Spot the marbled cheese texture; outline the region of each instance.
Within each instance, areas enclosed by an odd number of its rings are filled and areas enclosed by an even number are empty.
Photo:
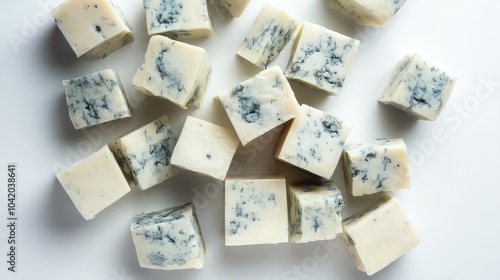
[[[146,268],[168,270],[189,269],[191,268],[200,269],[204,266],[205,256],[206,255],[205,246],[201,231],[197,218],[195,209],[192,203],[182,205],[162,210],[148,212],[136,215],[132,220],[130,228],[138,259],[140,266]]]
[[[372,275],[381,270],[400,257],[412,249],[420,243],[420,239],[405,213],[398,199],[386,195],[365,209],[344,221],[342,238],[346,248],[358,269]]]
[[[456,81],[456,78],[441,70],[428,61],[427,61],[415,54],[404,57],[398,64],[393,74],[389,83],[379,99],[380,102],[389,105],[406,113],[416,119],[432,121],[436,120],[444,108],[450,96]]]
[[[281,177],[258,178],[256,177],[246,177],[244,178],[235,178],[227,179],[224,186],[225,198],[225,246],[232,246],[251,245],[260,244],[274,244],[288,242],[288,236],[287,197],[285,179]]]
[[[350,66],[359,46],[359,41],[330,30],[318,25],[306,22],[303,25],[299,34],[299,38],[295,41],[291,58],[285,73],[286,77],[311,88],[318,89],[330,95],[338,95],[342,89]]]
[[[80,129],[99,124],[115,120],[132,117],[132,111],[128,104],[128,102],[118,75],[112,70],[109,69],[80,77],[63,81],[70,119],[76,129]]]
[[[327,113],[303,104],[300,108],[300,112],[297,116],[282,133],[276,147],[276,158],[281,161],[302,169],[327,179],[331,178],[338,163],[341,156],[344,144],[352,128],[350,125],[342,121]]]
[[[220,4],[226,8],[232,16],[236,18],[240,17],[250,1],[251,0],[219,0]]]
[[[184,38],[191,38],[206,37],[212,35],[213,31],[212,25],[207,6],[207,0],[144,0],[143,4],[146,11],[146,22],[149,35],[155,35],[162,34],[173,39]]]
[[[71,199],[78,210],[85,220],[91,220],[100,212],[115,202],[129,192],[130,188],[125,177],[108,146],[104,146],[103,148],[93,154],[56,173],[57,178]]]
[[[363,25],[369,25],[378,27],[387,24],[398,11],[405,4],[406,0],[331,0],[330,3],[331,7],[338,10],[349,17],[358,24]]]
[[[290,242],[297,243],[304,243],[321,240],[327,240],[334,239],[338,233],[342,233],[342,219],[341,212],[345,205],[343,198],[341,193],[332,181],[326,181],[321,183],[309,182],[304,182],[296,184],[288,184],[288,191],[289,232]]]
[[[261,10],[255,21],[241,45],[237,54],[260,68],[264,69],[268,67],[270,63],[274,61],[293,36],[296,30],[300,25],[288,14],[284,11],[273,5],[268,3]]]
[[[199,107],[203,99],[211,73],[211,68],[208,62],[208,55],[204,49],[184,43],[176,41],[160,35],[156,35],[151,37],[145,56],[145,62],[138,70],[133,79],[132,83],[138,90],[144,93],[156,96],[169,100],[180,107],[184,109],[192,105]]]
[[[85,55],[92,58],[103,58],[120,48],[134,41],[134,37],[131,29],[121,10],[110,0],[67,0],[50,12],[52,16],[73,50],[78,57]]]
[[[344,171],[346,183],[346,188],[352,195],[357,196],[376,193],[383,191],[393,191],[410,187],[409,170],[406,145],[401,137],[394,139],[381,139],[358,143],[347,144],[344,149]]]
[[[180,170],[171,164],[171,158],[176,142],[176,138],[172,130],[167,116],[164,115],[152,122],[111,143],[110,147],[132,185],[137,185],[140,189],[145,190],[160,183],[165,180],[177,174]]]
[[[184,169],[215,178],[215,179],[224,180],[228,171],[233,157],[239,144],[238,138],[235,132],[226,128],[211,123],[194,117],[188,116],[172,156],[171,163]]]
[[[274,128],[292,119],[299,114],[300,107],[290,86],[287,80],[279,66],[275,66],[261,72],[254,77],[236,86],[230,91],[222,95],[218,96],[227,114],[244,147],[253,140]]]

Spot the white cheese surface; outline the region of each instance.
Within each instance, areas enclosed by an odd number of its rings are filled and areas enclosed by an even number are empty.
[[[340,11],[351,18],[352,20],[361,25],[383,26],[388,23],[393,16],[398,12],[401,7],[405,4],[406,0],[331,0],[330,5],[331,7]]]
[[[220,4],[226,8],[232,16],[236,18],[240,17],[250,1],[251,0],[219,0]]]

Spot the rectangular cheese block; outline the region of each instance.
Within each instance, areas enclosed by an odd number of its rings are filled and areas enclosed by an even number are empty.
[[[274,244],[288,242],[288,228],[287,205],[286,180],[282,177],[270,177],[266,178],[249,176],[248,177],[234,178],[227,179],[224,184],[225,204],[225,246],[236,246],[262,244]]]
[[[398,199],[386,195],[373,204],[355,215],[347,219],[343,223],[343,231],[342,238],[346,248],[358,269],[372,275],[381,270],[400,257],[412,249],[420,243],[420,239],[405,213],[403,208]]]
[[[62,32],[72,49],[78,57],[85,55],[92,58],[104,58],[118,49],[134,41],[132,30],[120,8],[110,0],[67,0],[51,11],[51,15],[55,20],[57,25]]]
[[[115,202],[129,192],[130,188],[125,177],[108,146],[104,146],[103,148],[91,155],[56,173],[57,178],[71,199],[78,210],[85,220],[91,220],[100,212]]]
[[[219,0],[219,3],[227,9],[232,16],[236,18],[240,17],[250,1],[251,0]]]
[[[132,111],[129,105],[119,77],[113,70],[108,69],[81,77],[65,80],[63,83],[70,118],[75,128],[80,129],[107,122],[125,118],[132,117]]]
[[[188,269],[192,268],[196,269],[200,269],[204,266],[205,256],[206,255],[205,246],[201,231],[197,218],[195,209],[192,203],[186,204],[162,210],[146,212],[136,215],[132,220],[130,228],[138,260],[141,267],[153,269],[169,270]]]
[[[378,27],[387,24],[398,11],[405,4],[406,0],[331,0],[329,5],[333,8],[338,10],[349,17],[358,24],[363,25],[369,25]]]
[[[140,67],[134,77],[132,82],[136,89],[144,93],[160,97],[170,101],[184,109],[192,105],[199,107],[203,99],[211,73],[211,68],[208,62],[208,56],[205,49],[176,41],[160,35],[156,35],[151,37],[145,56],[144,64]]]

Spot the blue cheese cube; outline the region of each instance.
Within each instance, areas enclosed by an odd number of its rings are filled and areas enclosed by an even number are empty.
[[[135,216],[132,220],[130,228],[138,259],[140,266],[146,268],[167,270],[190,269],[190,268],[199,269],[203,267],[206,253],[205,246],[200,227],[197,218],[195,209],[192,203],[182,205],[162,210],[143,213]]]
[[[224,186],[225,198],[225,246],[232,246],[251,245],[260,244],[274,244],[288,242],[288,228],[287,205],[286,180],[281,177],[260,178],[256,177],[246,177],[244,178],[235,178],[227,179]]]
[[[149,35],[155,35],[162,34],[174,39],[205,37],[212,35],[213,31],[206,0],[144,0],[143,4],[146,12],[146,16],[147,30]]]
[[[115,120],[132,117],[132,111],[129,106],[119,77],[114,71],[109,69],[80,77],[63,81],[70,119],[76,129],[80,129],[99,124]]]
[[[370,1],[362,0],[331,0],[330,5],[333,8],[338,10],[349,17],[359,25],[369,25],[378,27],[387,24],[398,11],[405,4],[406,0],[368,0]]]
[[[359,41],[330,30],[318,25],[306,22],[302,27],[298,38],[294,44],[292,55],[285,73],[286,77],[307,87],[317,89],[330,95],[338,95],[343,87],[350,66],[359,46]]]
[[[91,58],[104,58],[118,49],[134,41],[132,30],[119,7],[114,4],[112,0],[67,0],[51,11],[51,14],[62,33],[75,53],[77,57],[84,55]]]
[[[219,0],[220,4],[226,8],[232,16],[236,18],[240,17],[243,12],[247,6],[250,0]]]
[[[430,62],[415,54],[404,57],[398,64],[387,86],[379,99],[381,103],[389,105],[407,114],[416,119],[432,121],[436,120],[444,108],[450,96],[456,81],[456,78],[441,70]]]
[[[199,107],[203,99],[211,73],[211,68],[208,62],[208,56],[205,49],[176,41],[160,35],[156,35],[151,37],[145,56],[145,62],[138,70],[134,77],[132,82],[136,89],[146,94],[157,96],[168,100],[184,109],[192,105]]]
[[[321,240],[327,240],[334,239],[338,233],[342,233],[342,219],[341,212],[345,206],[343,198],[341,193],[334,183],[330,181],[320,183],[308,182],[304,182],[297,184],[289,184],[288,189],[289,236],[291,243],[304,243]]]
[[[341,156],[344,144],[351,130],[351,126],[344,122],[327,113],[303,104],[300,108],[300,113],[282,133],[276,147],[276,158],[281,161],[312,173],[327,179],[331,178],[338,163]]]
[[[221,180],[225,179],[233,157],[238,147],[239,143],[237,135],[231,130],[194,117],[188,116],[185,123],[171,159],[171,163],[181,168]]]
[[[106,146],[93,154],[56,173],[56,177],[69,196],[76,207],[85,220],[91,220],[99,213],[129,192],[130,188],[126,179],[112,153],[108,146]]]
[[[268,3],[261,10],[255,21],[241,45],[237,53],[241,57],[256,65],[258,67],[264,69],[268,67],[270,63],[274,61],[288,43],[300,25],[286,12],[273,5]]]
[[[274,66],[241,83],[225,94],[218,96],[225,110],[244,147],[253,140],[274,128],[279,126],[294,118],[299,112],[300,107],[290,86],[287,80],[279,66]]]
[[[355,196],[360,196],[385,191],[393,191],[410,187],[409,171],[406,146],[402,138],[394,139],[380,139],[372,141],[349,144],[344,148],[344,170],[347,190]]]
[[[145,190],[160,183],[165,180],[177,174],[180,170],[171,164],[171,158],[176,142],[176,138],[172,130],[167,116],[164,115],[152,122],[142,127],[115,141],[109,145],[114,154],[128,178],[131,184],[138,186],[141,190]]]
[[[404,209],[398,199],[385,195],[373,204],[360,212],[347,219],[343,223],[343,234],[341,235],[346,248],[358,269],[372,275],[381,270],[400,257],[412,249],[420,243],[420,239],[405,213]]]

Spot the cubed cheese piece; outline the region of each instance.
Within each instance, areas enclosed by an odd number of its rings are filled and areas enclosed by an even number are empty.
[[[233,157],[239,144],[237,135],[231,130],[194,117],[188,116],[172,156],[171,163],[184,169],[215,178],[215,179],[224,180],[228,171]]]
[[[327,29],[318,25],[306,22],[303,25],[299,34],[299,38],[295,41],[291,58],[285,73],[286,77],[308,87],[318,89],[330,95],[338,95],[343,87],[349,68],[356,53],[359,45],[359,41]]]
[[[284,11],[271,4],[266,4],[261,10],[255,21],[239,49],[237,54],[250,62],[263,69],[267,68],[271,62],[272,62],[278,57],[280,53],[290,40],[299,25],[291,16]]]
[[[137,185],[140,189],[145,190],[160,183],[181,171],[170,163],[171,158],[176,142],[176,138],[172,130],[167,116],[164,115],[152,122],[115,141],[109,145],[114,154],[128,178],[131,184]]]
[[[120,48],[134,41],[134,37],[131,29],[121,10],[110,0],[67,0],[50,12],[57,25],[63,34],[73,50],[78,57],[85,55],[91,58],[103,58]]]
[[[213,31],[212,24],[210,19],[206,0],[144,0],[144,7],[146,11],[146,19],[148,34],[153,35],[162,34],[174,39],[181,38],[189,38],[206,37],[212,35]]]
[[[282,133],[276,147],[276,158],[281,161],[302,169],[327,179],[331,178],[338,163],[341,156],[344,144],[351,130],[351,126],[344,122],[327,113],[303,104],[300,108],[300,113],[288,126]]]
[[[199,269],[203,267],[205,259],[205,246],[199,224],[197,220],[196,211],[192,203],[157,211],[153,211],[136,215],[132,220],[130,229],[135,247],[140,266],[146,268],[167,270],[184,269],[188,269],[192,268]]]
[[[129,192],[130,189],[126,179],[108,146],[106,146],[95,153],[56,173],[57,178],[85,220],[91,220],[101,211],[115,202]]]
[[[402,138],[394,139],[381,139],[365,142],[349,144],[345,146],[343,155],[344,161],[344,171],[346,183],[346,189],[355,196],[359,196],[376,193],[382,191],[393,191],[410,187],[409,171],[406,146]]]
[[[119,77],[114,71],[109,69],[80,77],[63,81],[70,119],[76,129],[80,129],[107,122],[124,118],[132,117],[132,111],[129,106]]]
[[[237,18],[240,17],[243,12],[247,6],[250,0],[219,0],[220,4],[226,8],[230,13],[233,17]]]
[[[225,246],[232,246],[251,245],[260,244],[274,244],[288,242],[288,228],[287,205],[286,180],[281,177],[260,178],[254,177],[247,177],[245,178],[235,178],[227,179],[224,186],[225,194]]]
[[[407,217],[398,199],[386,195],[363,211],[347,219],[343,223],[343,231],[342,238],[346,248],[359,270],[366,272],[368,275],[372,275],[385,267],[409,251],[420,243],[420,239],[414,229]]]
[[[333,8],[338,10],[349,17],[359,25],[369,25],[378,27],[387,24],[398,11],[405,4],[406,0],[331,0],[330,5]]]
[[[133,79],[132,83],[141,92],[167,99],[182,108],[186,108],[191,105],[199,107],[203,99],[211,72],[211,68],[208,62],[208,55],[204,49],[184,43],[176,41],[160,35],[151,36],[145,57],[145,62],[138,70]]]
[[[404,57],[397,66],[388,85],[379,99],[380,102],[389,105],[398,109],[417,119],[433,121],[437,119],[440,114],[443,110],[450,96],[455,84],[456,78],[439,69],[431,63],[414,54]]]
[[[254,77],[238,85],[228,92],[219,96],[219,98],[225,110],[244,147],[253,140],[274,128],[294,118],[299,112],[300,107],[288,82],[279,66],[275,66],[261,72]]]
[[[338,233],[342,233],[342,221],[341,212],[345,205],[343,198],[341,193],[334,183],[330,181],[320,183],[310,182],[304,182],[297,184],[289,184],[288,189],[289,236],[290,242],[297,243],[303,243],[321,240],[327,240],[334,239]]]

